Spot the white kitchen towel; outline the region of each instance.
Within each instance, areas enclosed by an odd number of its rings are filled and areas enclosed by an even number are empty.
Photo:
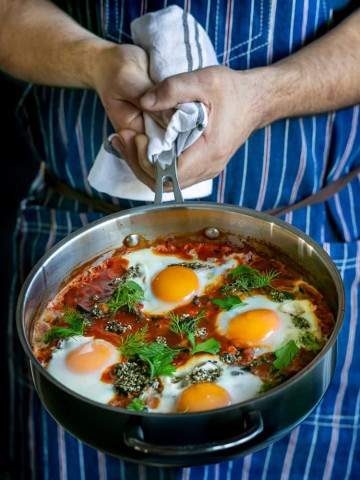
[[[159,11],[147,14],[131,22],[131,32],[134,43],[142,47],[149,54],[149,66],[150,76],[155,83],[173,75],[217,64],[216,54],[209,38],[205,31],[192,15],[177,6],[171,6]],[[151,162],[154,154],[158,154],[160,163],[164,165],[170,163],[174,146],[178,155],[197,140],[207,126],[207,112],[204,105],[197,102],[180,104],[172,117],[166,130],[162,128],[148,115],[144,114],[146,132],[149,138],[148,157]],[[154,193],[145,185],[137,179],[124,160],[116,158],[102,147],[97,156],[88,178],[90,185],[94,188],[111,196],[135,200],[150,201],[154,199]],[[184,198],[199,198],[210,195],[212,190],[212,180],[207,180],[182,190]],[[164,193],[163,200],[173,200],[173,193]]]

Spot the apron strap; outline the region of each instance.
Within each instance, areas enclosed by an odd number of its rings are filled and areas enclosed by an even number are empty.
[[[264,212],[271,215],[278,216],[283,215],[291,211],[297,210],[297,209],[324,202],[329,199],[341,190],[357,176],[360,175],[360,165],[346,175],[324,187],[314,194],[313,194],[294,204],[282,207],[278,207],[274,209],[267,210]]]
[[[85,206],[92,211],[100,212],[107,214],[114,213],[119,211],[123,209],[119,206],[103,200],[91,197],[84,193],[72,188],[64,182],[56,178],[56,177],[45,165],[44,177],[46,185],[53,191],[57,193],[65,198],[69,200],[75,201]]]
[[[276,216],[279,216],[298,209],[326,201],[341,190],[357,176],[360,175],[360,165],[344,176],[324,187],[314,194],[311,195],[298,202],[288,206],[278,207],[274,209],[266,210],[265,213]],[[77,201],[89,207],[93,210],[107,214],[122,210],[122,208],[118,206],[102,200],[93,198],[68,186],[67,184],[59,180],[46,168],[45,171],[45,180],[47,184],[51,189],[69,199]]]

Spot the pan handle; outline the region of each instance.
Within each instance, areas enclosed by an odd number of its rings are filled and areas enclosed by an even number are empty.
[[[184,202],[181,190],[179,184],[177,174],[177,156],[175,155],[175,151],[173,151],[173,157],[172,161],[169,165],[161,166],[158,160],[158,156],[156,155],[153,156],[153,162],[155,166],[156,174],[156,180],[155,193],[154,204],[158,205],[162,203],[163,191],[164,182],[171,182],[173,190],[174,195],[174,199],[176,203],[182,203]]]
[[[124,441],[127,446],[145,454],[151,454],[163,456],[172,456],[197,455],[230,449],[245,444],[260,434],[263,430],[263,422],[261,414],[257,411],[246,413],[245,418],[246,429],[238,435],[222,440],[212,442],[186,445],[163,445],[150,443],[144,440],[144,434],[140,425],[134,426],[124,432]]]
[[[158,161],[158,156],[156,155],[153,156],[153,162],[155,166],[156,176],[155,195],[154,200],[154,204],[157,205],[161,204],[163,200],[163,190],[164,182],[171,182],[172,184],[174,195],[174,199],[176,203],[182,203],[184,202],[182,193],[179,184],[177,174],[177,158],[174,148],[173,153],[173,159],[171,164],[162,167]],[[117,134],[112,134],[106,139],[103,144],[105,151],[121,159],[121,157],[118,151],[113,147],[112,142],[112,138]]]

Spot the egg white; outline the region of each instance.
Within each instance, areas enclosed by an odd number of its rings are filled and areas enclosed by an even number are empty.
[[[131,279],[141,286],[144,291],[143,309],[144,313],[153,314],[159,314],[166,312],[191,301],[191,298],[181,301],[168,303],[156,298],[152,292],[151,285],[152,279],[161,271],[171,265],[189,263],[195,261],[204,265],[203,269],[197,269],[193,271],[197,275],[199,282],[199,290],[193,295],[200,295],[205,289],[209,285],[216,283],[225,272],[235,267],[238,264],[234,258],[230,258],[224,263],[220,265],[210,261],[200,261],[196,259],[187,261],[175,256],[161,255],[156,254],[150,249],[142,249],[130,253],[124,256],[129,262],[128,268],[139,265],[141,270],[141,275]]]
[[[276,350],[291,340],[297,341],[300,335],[306,331],[313,333],[317,338],[321,338],[317,317],[314,313],[314,308],[309,300],[291,300],[280,303],[275,302],[263,295],[248,296],[244,301],[246,305],[236,307],[228,311],[220,312],[216,320],[217,329],[222,335],[226,335],[229,323],[236,316],[245,312],[258,309],[268,309],[274,311],[277,315],[280,321],[280,327],[263,342],[267,345],[255,349],[255,357],[267,352],[271,352]],[[299,315],[304,318],[309,322],[310,326],[309,330],[303,330],[296,328],[292,320],[292,315]]]
[[[59,348],[54,350],[50,361],[47,368],[48,371],[51,375],[65,386],[83,396],[101,403],[107,403],[113,398],[114,394],[113,385],[102,382],[101,379],[102,372],[109,366],[118,362],[120,356],[118,351],[113,345],[106,341],[97,339],[96,341],[105,342],[113,351],[111,357],[98,369],[92,372],[86,373],[76,373],[69,370],[66,364],[66,358],[69,353],[80,346],[93,341],[95,337],[74,336],[62,341]]]
[[[238,366],[234,366],[228,365],[220,361],[219,357],[215,355],[204,354],[191,357],[185,364],[178,368],[173,377],[162,377],[163,389],[159,404],[156,409],[150,410],[163,413],[176,412],[176,402],[183,391],[192,384],[176,380],[190,373],[197,366],[201,364],[203,369],[211,368],[211,362],[215,362],[222,368],[222,372],[218,378],[213,382],[226,390],[230,396],[232,404],[238,403],[247,400],[256,396],[259,392],[263,383],[260,378],[245,370]]]

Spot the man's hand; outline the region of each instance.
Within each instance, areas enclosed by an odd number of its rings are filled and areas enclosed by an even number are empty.
[[[139,98],[153,85],[148,75],[148,61],[146,52],[139,47],[132,45],[123,45],[107,44],[98,51],[96,66],[94,70],[92,87],[97,91],[108,116],[115,130],[118,134],[113,140],[113,146],[122,154],[137,177],[153,189],[153,179],[149,174],[151,167],[148,163],[146,156],[147,138],[144,134],[144,124],[142,112],[139,106]],[[142,160],[143,169],[139,164],[139,153]]]
[[[222,67],[213,67],[171,77],[154,88],[142,97],[140,104],[145,110],[153,112],[173,107],[180,103],[195,100],[201,101],[207,106],[209,113],[209,124],[200,139],[182,154],[179,160],[179,176],[182,187],[216,176],[224,167],[231,156],[254,130],[282,118],[320,113],[346,107],[360,102],[360,8],[344,21],[325,35],[292,55],[272,65],[245,71],[235,71]]]
[[[235,152],[246,140],[252,132],[263,124],[264,118],[262,104],[262,96],[264,92],[260,83],[255,81],[253,71],[245,72],[235,71],[221,66],[207,68],[189,73],[181,74],[169,78],[153,88],[142,97],[140,104],[147,111],[154,112],[176,107],[180,103],[195,101],[203,102],[207,108],[209,117],[207,128],[197,142],[185,151],[180,157],[178,167],[178,174],[181,187],[185,187],[216,176],[222,171],[230,158]]]
[[[107,43],[102,44],[96,57],[92,86],[97,92],[117,135],[113,137],[112,144],[121,154],[137,177],[151,188],[154,188],[154,176],[153,167],[147,159],[147,149],[148,139],[145,135],[143,113],[139,104],[139,99],[153,84],[148,74],[148,58],[146,52],[138,46],[125,44],[121,45]],[[152,118],[165,128],[172,115],[172,111],[163,111],[161,112],[151,112]]]

